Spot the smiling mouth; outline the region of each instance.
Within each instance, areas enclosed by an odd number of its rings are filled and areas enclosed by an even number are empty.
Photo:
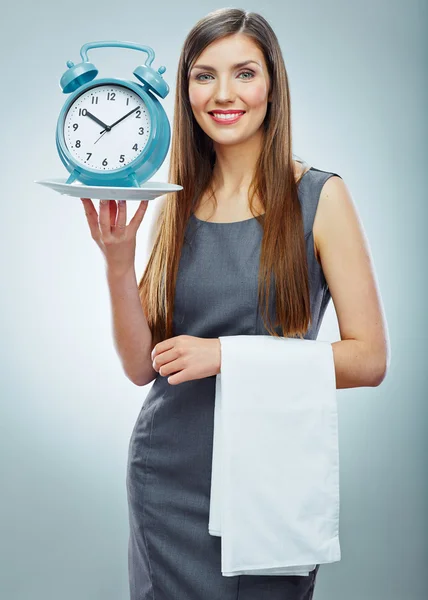
[[[209,114],[217,121],[222,121],[227,122],[234,121],[238,119],[245,114],[245,111],[239,111],[227,113],[218,113],[215,111],[211,111],[207,114]]]

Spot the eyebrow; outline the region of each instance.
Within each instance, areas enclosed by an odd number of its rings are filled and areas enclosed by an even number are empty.
[[[254,63],[260,66],[256,61],[252,60],[247,60],[236,64],[232,66],[232,70],[233,69],[239,68],[251,63]],[[216,69],[211,66],[198,64],[199,65],[195,65],[192,69],[197,69],[195,68],[203,69],[207,69],[216,72]]]

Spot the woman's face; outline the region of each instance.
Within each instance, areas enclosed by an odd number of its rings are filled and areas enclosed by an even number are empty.
[[[189,79],[189,97],[194,116],[201,128],[215,143],[229,145],[241,143],[255,134],[261,127],[267,111],[270,82],[263,54],[252,39],[242,34],[235,34],[211,43],[197,59],[190,72]],[[211,114],[216,111],[243,111],[243,115],[236,120],[234,115],[232,120],[215,120]],[[247,65],[235,66],[248,61]]]

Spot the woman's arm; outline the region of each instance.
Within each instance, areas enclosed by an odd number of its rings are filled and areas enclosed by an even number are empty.
[[[153,381],[159,374],[153,368],[151,355],[152,349],[152,335],[140,301],[135,269],[130,269],[128,273],[119,275],[112,272],[107,272],[107,280],[109,286],[112,310],[112,320],[115,348],[121,359],[123,368],[128,378],[137,385],[142,386],[146,385]],[[150,204],[150,218],[147,229],[144,229],[143,242],[143,254],[146,265],[152,251],[157,231],[159,214],[166,200],[166,196],[162,195]]]
[[[316,249],[333,301],[339,324],[341,340],[332,344],[334,356],[337,389],[367,386],[378,386],[384,380],[390,361],[390,351],[387,326],[367,239],[349,191],[342,178],[330,177],[324,185],[321,191],[313,228]]]
[[[115,348],[120,357],[125,374],[134,383],[140,386],[148,384],[157,376],[157,372],[153,369],[151,355],[152,335],[140,301],[136,276],[134,267],[126,273],[118,275],[107,270],[107,280],[110,293],[113,331]]]

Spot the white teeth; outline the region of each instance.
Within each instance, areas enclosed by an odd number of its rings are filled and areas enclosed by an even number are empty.
[[[234,113],[230,114],[216,113],[211,113],[217,118],[223,119],[225,120],[230,119],[228,120],[236,118],[238,116],[240,116],[245,113]]]

